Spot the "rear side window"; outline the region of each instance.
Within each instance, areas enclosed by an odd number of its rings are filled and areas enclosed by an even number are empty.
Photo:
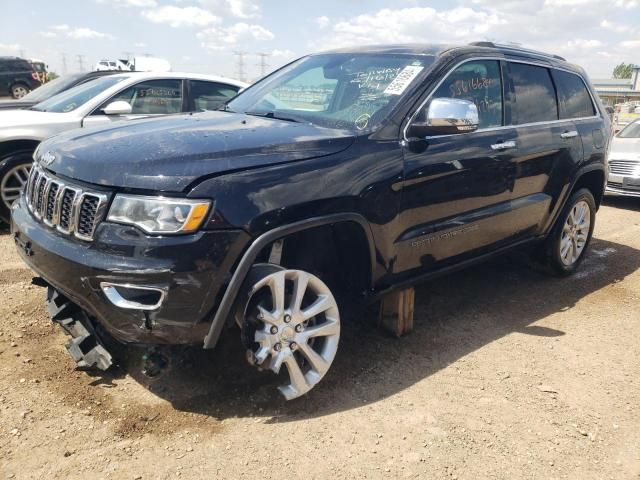
[[[239,87],[219,83],[204,81],[191,80],[191,95],[193,99],[194,107],[194,111],[207,111],[216,110],[221,107],[223,103],[236,95]]]
[[[515,104],[513,110],[514,124],[522,124],[558,120],[558,111],[554,86],[549,72],[547,68],[518,63],[510,63],[510,71],[515,93]]]
[[[500,65],[498,61],[490,60],[468,62],[458,67],[449,74],[434,93],[432,98],[456,98],[471,101],[477,105],[479,117],[479,128],[488,128],[502,125],[503,99]]]
[[[553,70],[552,75],[557,88],[559,109],[560,109],[560,119],[567,119],[593,116],[595,113],[594,107],[588,91],[582,79],[578,76],[571,73],[558,70]]]

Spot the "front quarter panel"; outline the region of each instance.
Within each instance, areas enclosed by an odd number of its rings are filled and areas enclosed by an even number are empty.
[[[206,180],[199,184],[189,193],[190,198],[215,198],[215,212],[208,228],[242,228],[254,238],[274,228],[310,218],[340,213],[358,213],[368,221],[375,244],[379,261],[373,277],[380,277],[392,261],[389,257],[398,211],[403,164],[402,153],[397,141],[376,141],[363,137],[357,139],[351,147],[341,153],[319,158],[228,174]]]

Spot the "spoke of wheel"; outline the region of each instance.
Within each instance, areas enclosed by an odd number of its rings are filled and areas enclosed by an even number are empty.
[[[308,339],[316,337],[320,337],[331,336],[339,334],[339,330],[340,330],[338,322],[334,321],[328,321],[319,325],[308,328],[304,331],[305,337]]]
[[[276,316],[270,311],[266,309],[262,306],[258,304],[258,308],[260,315],[260,320],[264,321],[266,323],[272,324],[276,324],[278,320],[277,316]]]
[[[298,392],[304,392],[308,390],[309,386],[300,367],[297,362],[293,355],[286,355],[283,361],[287,368],[292,387]]]
[[[308,361],[312,369],[319,373],[321,377],[328,371],[329,365],[320,354],[319,354],[308,344],[304,343],[299,345],[300,351],[302,354]]]
[[[330,308],[335,305],[333,301],[329,296],[325,295],[318,295],[317,300],[311,305],[301,312],[304,320],[307,320],[316,316]]]
[[[294,281],[293,301],[291,308],[293,312],[298,312],[302,303],[305,293],[306,293],[309,280],[309,276],[304,272],[300,272],[296,277]]]
[[[571,245],[571,239],[568,235],[562,239],[561,248],[560,254],[563,259],[566,259],[567,255],[568,252]]]
[[[273,315],[276,317],[280,317],[283,311],[284,313],[285,292],[285,271],[281,272],[278,272],[271,277],[271,282],[269,283],[269,287],[271,291],[274,310],[273,311]]]

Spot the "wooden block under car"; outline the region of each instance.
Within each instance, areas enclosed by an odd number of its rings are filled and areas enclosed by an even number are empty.
[[[387,330],[395,336],[399,337],[413,330],[414,305],[415,297],[415,288],[408,288],[408,289],[397,291],[390,293],[383,298],[381,304],[379,320],[379,325]]]

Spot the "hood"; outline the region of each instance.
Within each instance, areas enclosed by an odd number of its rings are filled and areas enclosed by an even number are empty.
[[[609,160],[621,159],[640,160],[640,138],[627,138],[613,137],[612,146],[609,155]]]
[[[45,155],[49,151],[47,168],[59,174],[90,183],[109,186],[170,192],[181,192],[200,177],[241,169],[288,162],[333,154],[348,148],[354,140],[352,132],[322,128],[306,123],[298,123],[225,112],[208,112],[202,114],[173,116],[159,119],[126,122],[105,128],[67,132],[40,144],[37,156]]]
[[[27,108],[33,106],[36,102],[25,101],[21,100],[12,100],[8,101],[0,101],[0,110],[5,110],[22,109]]]
[[[45,112],[34,110],[19,109],[7,110],[0,109],[0,129],[38,126],[41,125],[47,125],[68,122],[69,118],[65,114],[61,113]]]

